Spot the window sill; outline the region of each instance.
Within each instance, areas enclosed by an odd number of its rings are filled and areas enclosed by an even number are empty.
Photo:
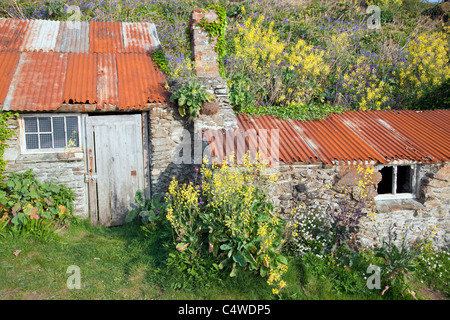
[[[84,156],[83,152],[79,151],[80,152],[74,152],[46,153],[26,154],[22,154],[15,160],[22,162],[49,162],[72,161],[82,161]]]
[[[377,212],[381,212],[386,213],[395,211],[412,210],[420,210],[424,209],[423,204],[418,201],[414,198],[410,197],[409,199],[405,198],[406,199],[381,199],[383,200],[377,199],[375,200],[377,209]]]

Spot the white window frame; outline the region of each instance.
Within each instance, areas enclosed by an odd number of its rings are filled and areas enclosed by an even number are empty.
[[[56,113],[52,114],[46,113],[34,113],[32,114],[23,114],[19,117],[20,135],[20,148],[22,154],[41,154],[56,153],[77,152],[83,152],[83,139],[82,122],[82,118],[80,114],[68,113]],[[78,137],[79,143],[78,147],[71,147],[57,148],[35,149],[27,149],[26,147],[25,118],[40,117],[51,117],[49,118],[58,117],[72,117],[78,117]],[[53,137],[53,127],[52,129],[52,139]],[[51,122],[53,126],[53,121],[51,121]]]
[[[404,199],[417,199],[417,165],[411,164],[406,165],[402,164],[394,164],[392,165],[380,165],[376,167],[378,171],[385,167],[393,167],[392,188],[392,193],[386,194],[380,194],[375,196],[375,200]],[[397,193],[397,174],[399,166],[409,166],[411,169],[410,173],[411,175],[411,193]]]

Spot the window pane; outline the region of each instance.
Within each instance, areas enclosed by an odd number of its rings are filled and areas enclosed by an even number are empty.
[[[66,117],[67,131],[67,145],[70,147],[79,147],[79,142],[78,121],[78,117],[74,116],[68,116],[70,117]]]
[[[65,140],[66,142],[65,130],[64,117],[54,117],[52,118],[53,124],[53,131],[54,147],[57,148],[64,148],[66,145]]]
[[[411,171],[411,166],[398,166],[397,169],[397,193],[412,193]]]
[[[31,132],[37,132],[37,118],[35,117],[25,117],[24,119],[25,131],[26,133]]]
[[[39,130],[41,133],[44,132],[51,132],[51,122],[50,117],[39,117]]]
[[[39,147],[38,135],[36,134],[27,134],[25,135],[26,145],[26,149],[38,149]]]
[[[381,173],[382,177],[382,178],[377,187],[377,190],[378,194],[388,194],[392,193],[392,187],[393,171],[393,167],[383,167],[379,172]]]
[[[52,148],[52,135],[51,133],[49,134],[40,134],[40,149],[45,149]]]

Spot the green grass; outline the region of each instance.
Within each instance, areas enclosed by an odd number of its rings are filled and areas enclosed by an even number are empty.
[[[379,291],[370,291],[360,287],[365,285],[361,279],[352,282],[356,275],[350,271],[341,279],[347,279],[356,290],[345,292],[338,286],[334,275],[325,276],[317,273],[317,265],[305,263],[298,259],[291,259],[285,278],[288,285],[279,296],[272,295],[271,290],[264,279],[245,270],[239,270],[236,277],[230,278],[227,272],[220,273],[219,277],[203,278],[200,282],[186,283],[183,276],[171,269],[167,268],[166,262],[169,251],[164,243],[170,243],[171,238],[157,231],[147,236],[137,223],[111,228],[93,227],[86,221],[81,221],[65,229],[58,234],[44,241],[34,238],[12,237],[0,238],[0,299],[22,300],[33,299],[45,300],[49,299],[64,300],[68,299],[83,300],[122,300],[160,299],[169,300],[179,299],[190,300],[232,300],[236,299],[257,300],[283,299],[288,300],[342,300],[373,300],[382,298]],[[79,266],[81,275],[81,289],[67,289],[67,279],[72,274],[67,274],[67,268],[72,265]],[[15,250],[21,250],[17,257],[13,254]]]

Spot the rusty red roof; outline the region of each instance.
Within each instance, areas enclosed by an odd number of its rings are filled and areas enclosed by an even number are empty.
[[[83,105],[95,105],[96,110],[138,110],[144,108],[147,103],[167,103],[167,92],[163,86],[165,80],[164,76],[155,65],[151,57],[151,52],[159,48],[160,44],[154,24],[145,22],[139,23],[113,22],[67,22],[35,20],[0,19],[0,105],[2,110],[33,111],[54,111],[65,105],[64,110],[79,111],[85,110]]]
[[[238,129],[234,130],[234,143],[224,139],[217,139],[211,138],[220,134],[210,130],[205,133],[206,140],[210,145],[211,155],[216,158],[219,163],[222,158],[231,154],[246,153],[253,141],[257,140],[256,145],[259,150],[268,150],[268,154],[279,154],[278,160],[286,164],[322,162],[328,166],[342,162],[349,163],[367,162],[372,163],[392,163],[396,161],[429,162],[450,161],[450,110],[420,111],[404,110],[399,111],[350,111],[337,115],[331,115],[323,120],[300,121],[294,120],[282,120],[269,116],[257,116],[238,115]],[[269,139],[265,139],[275,128],[279,137],[279,143],[272,145]],[[237,141],[240,136],[249,137],[246,145],[240,147]],[[261,130],[265,131],[262,139],[258,140]],[[221,131],[224,136],[231,133]],[[247,132],[254,130],[251,134]]]

